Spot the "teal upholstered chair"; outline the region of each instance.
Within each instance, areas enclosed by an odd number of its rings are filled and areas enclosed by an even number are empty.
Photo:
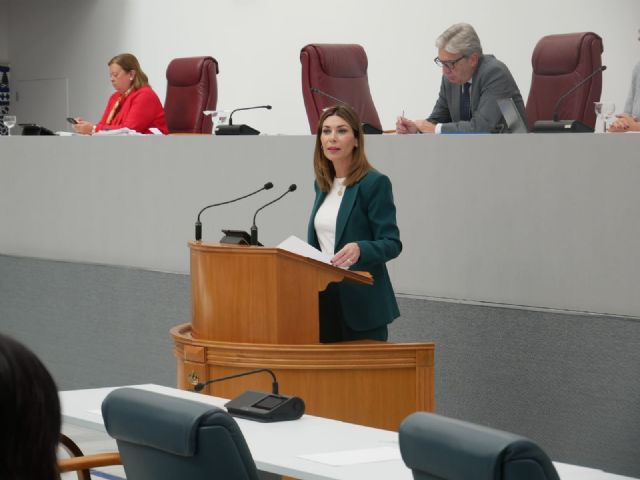
[[[123,388],[112,391],[105,399],[101,407],[106,429],[110,436],[116,439],[122,462],[128,480],[222,479],[229,480],[258,480],[259,476],[247,444],[236,422],[226,411],[206,404],[132,388]]]
[[[513,434],[466,422],[424,412],[411,414],[401,423],[399,434],[400,450],[405,463],[413,472],[414,479],[419,480],[560,480],[551,461],[542,449],[530,440]]]

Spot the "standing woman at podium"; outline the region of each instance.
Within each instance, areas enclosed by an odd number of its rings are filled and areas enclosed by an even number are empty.
[[[402,248],[396,220],[396,210],[389,178],[375,170],[368,161],[364,149],[364,137],[357,114],[348,106],[340,105],[326,109],[319,120],[314,154],[315,198],[308,227],[308,243],[333,256],[331,262],[334,266],[370,272],[375,280],[373,286],[353,284],[349,282],[332,283],[320,295],[320,342],[330,342],[367,339],[387,341],[388,335],[387,325],[399,316],[399,310],[385,263],[398,256]]]
[[[162,103],[150,86],[147,75],[142,71],[138,60],[133,54],[125,53],[114,56],[108,63],[110,79],[115,92],[110,97],[102,117],[98,123],[94,124],[79,117],[75,119],[76,123],[73,127],[76,133],[87,134],[93,134],[100,131],[127,128],[143,134],[149,134],[151,128],[155,128],[164,134],[168,134],[168,128]]]

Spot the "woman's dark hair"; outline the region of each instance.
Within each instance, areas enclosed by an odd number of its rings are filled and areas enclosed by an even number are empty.
[[[26,347],[10,337],[0,334],[0,480],[58,480],[57,454],[61,425],[60,404],[56,384],[42,362]]]
[[[367,159],[364,148],[364,141],[365,139],[357,113],[351,107],[344,105],[338,105],[325,109],[318,121],[314,154],[314,170],[317,182],[321,190],[325,193],[329,191],[336,174],[332,162],[323,154],[321,137],[323,127],[326,119],[331,116],[337,116],[346,121],[353,131],[354,136],[357,140],[357,145],[354,149],[351,165],[351,169],[344,182],[345,187],[351,186],[364,177],[372,167]]]

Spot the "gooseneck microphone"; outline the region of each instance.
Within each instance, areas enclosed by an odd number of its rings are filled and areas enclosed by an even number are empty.
[[[226,376],[208,380],[204,382],[198,383],[194,386],[194,391],[199,392],[203,390],[207,386],[211,384],[235,378],[237,378],[255,374],[257,373],[266,372],[270,374],[272,378],[272,394],[277,395],[279,394],[279,388],[277,380],[275,375],[272,370],[265,368],[260,368],[236,374],[228,375]]]
[[[274,187],[272,182],[266,182],[264,186],[259,189],[255,191],[240,197],[231,200],[213,204],[204,207],[199,211],[195,225],[195,240],[199,242],[202,238],[202,224],[200,220],[201,214],[206,210],[210,208],[219,206],[235,202],[256,194],[264,190],[268,190]]]
[[[326,97],[339,103],[347,106],[351,107],[349,104],[344,101],[325,92],[317,88],[312,86],[310,88],[313,93],[316,93]]]
[[[558,114],[559,107],[566,97],[567,97],[573,93],[582,86],[593,77],[598,74],[606,70],[607,66],[603,65],[597,69],[590,74],[578,83],[572,88],[564,94],[560,96],[556,103],[554,107],[553,116],[553,121],[559,121],[559,112]]]
[[[197,393],[210,384],[264,372],[270,373],[272,380],[272,393],[267,393],[249,390],[226,403],[227,411],[233,416],[261,422],[274,422],[296,420],[304,414],[305,404],[303,400],[296,396],[279,395],[279,388],[274,372],[266,367],[252,370],[209,380],[195,385],[194,389]]]
[[[334,101],[340,104],[353,108],[350,104],[328,93],[313,86],[310,87],[311,92],[321,95]],[[368,123],[363,122],[361,125],[363,133],[368,134],[383,134],[382,130]]]
[[[564,100],[596,75],[607,69],[604,65],[598,68],[579,82],[558,98],[555,104],[551,120],[538,120],[534,123],[532,133],[591,133],[595,130],[590,126],[578,120],[559,120],[559,110],[560,106]]]
[[[232,118],[233,114],[238,111],[248,110],[255,109],[262,109],[262,108],[270,110],[273,107],[270,105],[263,105],[261,106],[245,107],[239,108],[232,110],[232,111],[229,116],[229,120],[228,125],[233,125]]]
[[[261,109],[266,109],[271,110],[273,106],[269,105],[260,105],[262,106],[244,107],[235,109],[230,113],[228,125],[221,125],[217,126],[215,131],[216,135],[257,135],[261,132],[245,124],[235,125],[233,124],[232,117],[235,112],[244,110]]]
[[[256,225],[256,217],[259,212],[266,207],[278,201],[283,198],[287,194],[296,190],[297,188],[296,184],[291,184],[287,190],[283,194],[259,208],[254,214],[253,221],[250,232],[250,245],[258,245],[258,229]]]

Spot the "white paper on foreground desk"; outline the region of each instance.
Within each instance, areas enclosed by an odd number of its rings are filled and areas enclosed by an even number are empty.
[[[383,447],[340,451],[316,454],[309,454],[299,455],[297,457],[333,466],[343,466],[401,459],[401,455],[398,447],[392,447],[387,446]]]
[[[325,263],[330,263],[332,256],[324,253],[310,245],[296,236],[292,235],[280,243],[280,244],[276,247],[290,252]]]

